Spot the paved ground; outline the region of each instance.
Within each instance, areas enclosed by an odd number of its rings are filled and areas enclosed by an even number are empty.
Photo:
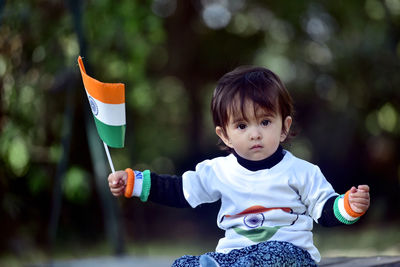
[[[125,256],[123,257],[114,257],[94,258],[60,261],[49,263],[27,265],[35,267],[37,266],[44,267],[89,267],[93,266],[100,267],[130,267],[134,266],[145,267],[170,267],[174,259],[172,258],[159,258],[137,257]],[[320,266],[333,267],[361,267],[384,266],[391,267],[400,266],[400,256],[393,257],[386,256],[382,257],[370,257],[354,258],[346,257],[326,258],[321,261]]]
[[[166,267],[171,266],[174,259],[172,258],[155,258],[131,256],[124,256],[122,257],[105,257],[91,258],[71,260],[59,261],[49,263],[37,264],[33,264],[28,266],[37,267],[85,267],[89,267],[93,266],[98,267],[136,267],[134,266],[143,267]]]
[[[377,256],[375,257],[366,257],[358,258],[342,257],[330,258],[326,258],[321,261],[319,265],[321,266],[338,267],[361,267],[384,266],[400,266],[400,256],[392,257],[387,256],[381,257]]]

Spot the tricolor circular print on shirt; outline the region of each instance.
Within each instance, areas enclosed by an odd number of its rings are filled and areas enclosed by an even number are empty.
[[[257,214],[252,214],[245,216],[243,220],[244,220],[244,224],[249,228],[256,228],[262,226],[264,222],[265,218],[263,214],[261,213]]]
[[[266,213],[272,210],[281,210],[288,213],[293,214],[293,210],[291,208],[281,207],[268,208],[258,205],[250,207],[239,213],[232,215],[224,215],[221,220],[221,224],[225,219],[234,219],[243,217],[243,224],[246,228],[238,227],[234,227],[232,228],[236,233],[245,237],[249,239],[254,242],[263,242],[271,239],[274,234],[281,228],[287,226],[293,225],[298,219],[298,215],[296,215],[296,219],[292,223],[287,225],[269,226],[263,226],[266,221]]]

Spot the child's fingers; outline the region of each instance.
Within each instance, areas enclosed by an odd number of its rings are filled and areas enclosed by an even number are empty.
[[[358,191],[359,190],[366,192],[369,192],[370,189],[368,185],[359,185],[358,187]]]
[[[126,179],[127,177],[127,173],[124,171],[118,171],[114,173],[112,173],[108,176],[108,180],[110,187],[113,186],[117,185],[121,185],[125,184]]]
[[[125,186],[120,186],[118,187],[110,188],[111,193],[115,196],[120,196],[124,193],[125,189]]]
[[[116,175],[114,173],[110,173],[112,174],[109,174],[108,179],[109,184],[115,184],[116,181],[118,181]]]
[[[111,183],[109,183],[110,190],[111,189],[117,189],[123,187],[125,186],[123,184],[115,183],[117,184]]]
[[[351,201],[358,202],[362,201],[363,202],[369,202],[370,198],[369,192],[360,191],[360,190],[354,193],[350,193],[349,196],[349,200]]]
[[[351,204],[353,205],[351,206],[354,206],[360,208],[365,207],[369,207],[369,203],[361,202],[355,202]]]
[[[369,197],[369,192],[367,191],[362,190],[358,190],[355,192],[350,192],[350,196],[357,197]]]
[[[110,190],[113,195],[117,197],[121,196],[124,193],[125,189],[125,185],[127,177],[127,173],[124,171],[118,171],[114,173],[111,173],[108,177],[108,181]]]
[[[369,186],[367,185],[360,185],[356,188],[357,187],[352,187],[350,190],[349,199],[349,203],[351,207],[355,212],[360,213],[365,212],[369,207],[370,203]]]
[[[350,193],[353,193],[357,192],[357,188],[353,186],[350,190]]]
[[[357,193],[351,194],[349,196],[349,202],[350,206],[355,212],[360,213],[364,212],[369,208],[370,202],[369,193],[361,192],[363,191],[358,191]]]
[[[362,213],[368,210],[369,206],[370,205],[358,203],[355,203],[351,205],[352,210],[358,213]]]
[[[370,201],[369,198],[349,198],[350,205],[351,204],[356,204],[369,205]]]

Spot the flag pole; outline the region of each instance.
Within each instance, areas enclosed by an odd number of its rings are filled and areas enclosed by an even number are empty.
[[[107,144],[103,141],[104,146],[105,150],[108,160],[109,164],[113,174],[115,174],[115,170],[114,167],[110,154]]]

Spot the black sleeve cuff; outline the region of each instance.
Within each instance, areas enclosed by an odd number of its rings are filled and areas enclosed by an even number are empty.
[[[149,196],[149,200],[156,203],[172,207],[183,208],[187,208],[191,207],[185,198],[183,192],[182,178],[178,176],[164,175],[159,175],[152,172],[151,175],[151,187]]]
[[[323,210],[321,216],[318,220],[318,224],[319,224],[326,227],[331,227],[336,226],[343,225],[336,217],[334,213],[334,203],[337,196],[334,196],[327,200],[323,208]]]

